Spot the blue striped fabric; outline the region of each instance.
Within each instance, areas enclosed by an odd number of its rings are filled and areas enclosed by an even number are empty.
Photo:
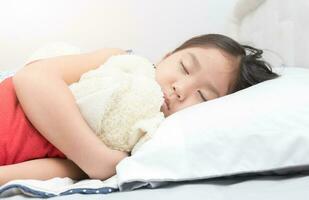
[[[117,188],[109,187],[89,188],[80,186],[79,188],[69,189],[59,194],[51,192],[47,192],[41,189],[37,189],[34,187],[29,186],[21,184],[10,184],[6,186],[5,185],[2,189],[0,186],[0,198],[16,195],[20,193],[22,193],[26,195],[26,196],[40,198],[47,198],[51,197],[68,195],[77,194],[108,194],[113,192],[117,192],[120,190]]]

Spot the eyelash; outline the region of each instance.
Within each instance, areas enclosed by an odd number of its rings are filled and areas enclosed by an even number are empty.
[[[208,101],[206,97],[205,99],[201,92],[199,89],[198,92],[205,103],[207,101]]]
[[[186,74],[189,75],[189,73],[187,69],[185,67],[182,61],[180,61],[181,66],[183,70],[183,72],[184,70]],[[200,95],[200,96],[203,100],[205,103],[207,100],[207,99],[203,97],[203,96],[200,90],[198,90],[198,92]]]
[[[182,67],[182,68],[185,72],[185,73],[189,75],[189,74],[188,70],[184,67],[184,65],[182,61],[180,63]]]

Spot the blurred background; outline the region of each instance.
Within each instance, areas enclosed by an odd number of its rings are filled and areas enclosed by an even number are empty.
[[[60,43],[72,45],[78,48],[83,52],[91,51],[106,47],[115,47],[125,49],[133,49],[135,53],[149,58],[152,62],[156,62],[183,42],[194,36],[207,33],[218,33],[225,34],[243,43],[270,50],[273,62],[277,64],[294,65],[305,67],[309,67],[309,58],[307,54],[309,47],[307,36],[309,32],[308,26],[309,22],[309,0],[288,0],[284,1],[274,0],[149,0],[145,1],[139,0],[31,0],[24,1],[18,0],[0,0],[0,70],[20,68],[34,51],[49,44]]]
[[[114,47],[126,49],[133,49],[135,53],[141,54],[147,57],[153,61],[160,59],[163,55],[194,35],[212,32],[224,32],[224,28],[227,17],[232,11],[235,0],[148,0],[146,1],[138,0],[29,0],[25,1],[17,0],[0,0],[0,70],[20,67],[29,56],[37,49],[51,43],[65,43],[79,47],[82,51],[86,52],[105,47]]]

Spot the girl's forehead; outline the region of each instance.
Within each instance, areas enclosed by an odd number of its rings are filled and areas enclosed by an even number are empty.
[[[191,47],[181,50],[183,51],[179,51],[179,56],[192,62],[198,67],[202,68],[204,67],[208,68],[215,69],[225,72],[233,72],[238,69],[239,58],[236,57],[227,53],[220,49],[213,47]]]

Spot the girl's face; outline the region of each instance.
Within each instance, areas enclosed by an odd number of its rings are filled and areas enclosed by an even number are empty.
[[[197,47],[191,47],[179,51],[175,53],[166,55],[156,66],[156,80],[160,85],[165,97],[165,102],[161,108],[161,110],[166,117],[178,111],[190,106],[217,98],[225,95],[232,91],[235,83],[238,72],[238,68],[239,58],[230,55],[219,49],[211,47],[207,48]]]

